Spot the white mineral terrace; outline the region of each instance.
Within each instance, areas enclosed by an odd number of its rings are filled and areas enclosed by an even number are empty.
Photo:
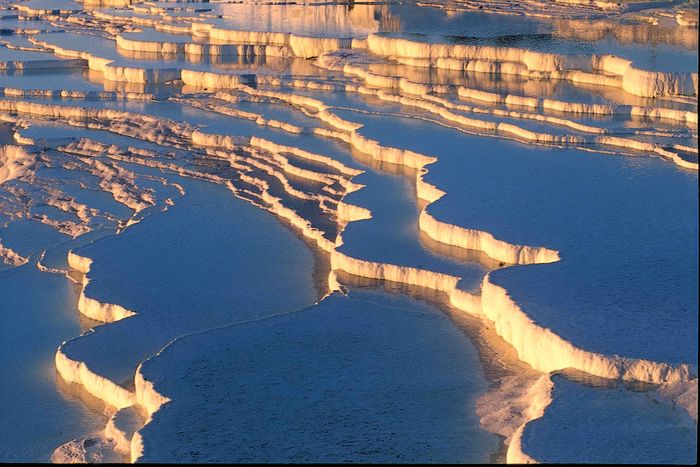
[[[697,0],[660,2],[445,0],[430,4],[264,3],[123,1],[0,0],[0,306],[3,312],[4,372],[21,375],[3,385],[10,408],[0,451],[0,461],[109,462],[614,462],[692,463],[696,461],[698,284]],[[50,420],[67,420],[64,434]],[[32,368],[46,372],[38,382]]]

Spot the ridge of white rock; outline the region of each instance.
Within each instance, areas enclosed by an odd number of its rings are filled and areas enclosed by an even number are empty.
[[[565,101],[558,99],[532,97],[492,92],[461,86],[457,90],[458,96],[465,99],[474,100],[495,104],[503,104],[507,106],[511,106],[550,110],[561,112],[577,114],[604,115],[628,115],[664,119],[697,124],[697,112],[661,107],[644,107],[634,105],[630,106],[607,104],[591,104]]]
[[[411,92],[419,93],[415,97],[391,93],[383,90],[399,86],[402,90],[410,84],[405,78],[382,77],[371,82],[375,87],[347,85],[342,90],[373,96],[384,101],[420,108],[464,129],[540,144],[585,147],[596,145],[652,153],[670,160],[682,167],[696,171],[699,163],[695,160],[684,158],[678,148],[638,140],[631,137],[610,135],[608,130],[557,117],[537,114],[458,106],[431,94],[421,88]],[[255,96],[281,100],[293,106],[309,109],[316,118],[338,131],[332,132],[314,128],[313,133],[343,140],[362,152],[371,155],[377,159],[417,168],[429,162],[425,156],[409,151],[399,151],[394,148],[384,148],[357,132],[358,125],[338,117],[320,101],[292,94],[256,89],[252,85],[287,86],[303,88],[313,88],[313,81],[271,79],[264,76],[246,77],[188,70],[183,70],[183,81],[188,85],[213,89],[237,89]],[[533,131],[518,125],[507,122],[498,122],[465,116],[451,109],[518,119],[528,119],[562,126],[593,135],[579,134],[556,134]],[[631,106],[624,114],[646,117],[664,118],[696,125],[696,113],[671,109]],[[572,105],[572,109],[584,110],[588,113],[614,114],[619,107],[596,105]],[[362,79],[373,75],[355,66],[346,64],[345,71]],[[525,98],[515,100],[509,95],[506,99],[520,103],[533,100],[535,107],[541,106],[537,99]],[[218,97],[225,100],[227,94],[219,92]],[[551,103],[550,107],[558,107],[559,103]]]
[[[50,459],[51,463],[59,464],[98,463],[106,463],[119,462],[120,460],[113,455],[111,445],[107,439],[105,439],[101,433],[92,433],[72,440],[58,447],[53,453]]]
[[[506,462],[510,464],[523,464],[538,463],[537,460],[528,455],[523,452],[521,443],[523,431],[529,422],[537,419],[543,416],[546,409],[552,401],[552,395],[553,383],[549,374],[544,375],[532,386],[524,397],[528,404],[527,408],[523,411],[523,415],[526,420],[513,434],[508,447],[506,458]]]
[[[63,350],[66,341],[57,349],[55,357],[56,370],[64,380],[82,385],[90,394],[119,409],[131,406],[136,402],[134,393],[113,382],[108,379],[93,372],[85,363],[71,359]],[[89,281],[88,276],[92,260],[71,251],[68,254],[68,263],[71,268],[83,274],[82,288],[78,305],[79,311],[89,317],[107,323],[117,321],[137,314],[116,304],[101,303],[96,300],[85,296],[84,290]]]
[[[237,31],[213,27],[207,30],[202,27],[206,25],[198,24],[196,32],[197,37],[208,36],[215,43],[207,43],[191,41],[166,41],[144,40],[119,34],[116,39],[119,48],[130,51],[163,54],[183,54],[187,56],[227,56],[299,58],[314,58],[325,52],[350,47],[350,39],[327,38],[303,36],[292,34]]]
[[[81,50],[75,50],[60,46],[36,39],[31,39],[32,43],[36,45],[44,48],[61,57],[73,58],[73,62],[65,61],[69,64],[79,60],[80,65],[86,65],[92,70],[102,73],[105,79],[112,81],[121,81],[131,83],[143,84],[148,83],[164,83],[181,78],[180,77],[181,70],[177,68],[152,68],[120,65],[114,64],[114,59],[101,57]]]
[[[481,301],[477,300],[470,294],[457,289],[458,278],[424,270],[355,259],[334,250],[331,254],[332,267],[356,275],[417,285],[447,292],[453,305],[464,311],[487,317],[496,324],[499,335],[516,348],[519,357],[539,370],[547,372],[572,367],[602,377],[629,379],[660,383],[686,380],[692,372],[688,365],[675,366],[646,360],[602,355],[586,351],[568,343],[548,329],[538,326],[507,298],[505,292],[488,281],[488,276],[483,280]],[[420,217],[420,226],[431,238],[453,246],[471,247],[482,251],[497,260],[515,264],[548,263],[560,260],[559,253],[547,248],[511,245],[496,239],[490,234],[441,223],[433,219],[424,209]],[[441,191],[421,179],[425,173],[424,167],[435,160],[421,154],[384,147],[363,137],[356,132],[353,124],[350,140],[355,148],[379,160],[418,168],[417,177],[418,197],[432,202],[440,197]],[[321,102],[304,98],[290,97],[286,99],[275,92],[274,97],[296,104],[324,110],[325,114],[318,117],[325,121],[329,112]],[[265,91],[245,90],[263,96]],[[342,131],[349,127],[330,124]]]
[[[693,376],[693,369],[689,364],[673,365],[641,359],[625,358],[613,355],[603,355],[577,348],[548,329],[535,324],[510,297],[505,289],[490,282],[488,274],[482,285],[482,312],[495,323],[498,334],[514,346],[520,358],[544,373],[567,368],[574,368],[596,376],[614,379],[633,380],[660,384],[686,381]],[[536,348],[531,345],[534,341],[538,343]]]
[[[22,177],[30,174],[34,161],[34,156],[26,152],[26,150],[20,146],[10,145],[0,146],[0,184],[7,182],[7,181]]]
[[[260,55],[286,57],[291,56],[302,58],[314,58],[325,52],[350,47],[352,40],[334,37],[315,37],[283,32],[250,31],[230,29],[209,23],[192,23],[178,27],[174,27],[144,20],[142,24],[151,26],[164,32],[177,33],[185,33],[198,38],[208,38],[215,42],[211,44],[191,41],[158,41],[140,40],[123,36],[117,36],[118,45],[127,50],[164,53],[172,53],[183,52],[194,55],[220,55],[233,52],[243,55]]]
[[[698,377],[688,381],[684,381],[663,386],[657,391],[659,396],[665,399],[670,400],[675,404],[684,409],[697,424],[698,418]]]
[[[141,415],[135,406],[129,406],[121,409],[115,412],[110,418],[104,430],[104,435],[106,439],[112,442],[115,451],[125,456],[129,456],[131,449],[131,441],[135,432],[143,423]]]
[[[685,444],[690,448],[694,443],[696,424],[690,417],[667,400],[659,400],[658,393],[647,388],[632,386],[580,374],[573,370],[551,375],[552,387],[550,394],[551,400],[542,416],[531,420],[524,425],[517,445],[509,451],[508,462],[558,463],[565,459],[575,463],[590,460],[614,463],[629,459],[641,462],[672,458],[672,463],[683,464],[692,463],[695,456],[694,449],[677,449],[676,440],[686,439]],[[590,430],[595,430],[595,434],[587,435]]]
[[[6,97],[17,98],[35,97],[73,99],[100,100],[151,100],[154,98],[153,94],[148,93],[105,91],[84,91],[72,90],[50,89],[23,89],[6,87],[0,89],[0,93]]]
[[[556,262],[560,260],[559,253],[554,250],[542,247],[535,247],[511,244],[495,238],[490,233],[466,228],[442,222],[436,219],[424,209],[419,216],[419,228],[430,237],[438,242],[470,250],[482,251],[495,260],[509,264],[536,264]],[[436,200],[427,197],[419,191],[418,196],[431,202]],[[418,190],[426,190],[425,186],[431,185],[423,181]]]
[[[609,147],[658,155],[688,169],[697,170],[697,149],[688,144],[649,142],[650,136],[697,138],[697,113],[682,107],[587,103],[518,94],[510,90],[494,92],[439,80],[436,84],[373,69],[343,57],[354,52],[378,64],[403,64],[404,68],[463,71],[567,81],[619,89],[635,96],[685,98],[697,96],[697,73],[654,72],[636,68],[633,61],[609,55],[569,56],[512,48],[428,43],[376,34],[364,39],[313,37],[289,33],[236,30],[176,16],[178,7],[154,6],[132,10],[140,15],[94,11],[81,17],[51,18],[56,24],[101,25],[119,48],[137,54],[183,54],[190,59],[228,55],[309,59],[319,57],[320,68],[334,72],[327,76],[305,76],[199,71],[181,64],[168,68],[117,66],[111,59],[41,41],[34,43],[68,59],[37,61],[0,61],[0,69],[21,71],[33,68],[88,67],[110,82],[146,84],[167,83],[219,91],[204,105],[197,98],[170,100],[296,135],[334,139],[379,162],[411,168],[415,171],[416,197],[430,204],[449,194],[424,179],[436,157],[386,145],[363,134],[363,126],[334,111],[335,106],[284,88],[346,92],[396,105],[416,108],[450,128],[501,135],[538,144]],[[351,179],[362,172],[326,155],[257,136],[236,137],[168,119],[128,111],[39,103],[38,99],[155,100],[153,94],[105,83],[105,91],[0,88],[0,119],[24,124],[9,114],[56,120],[69,125],[124,135],[221,159],[215,162],[238,174],[236,181],[150,157],[146,150],[123,150],[87,140],[61,145],[16,133],[16,140],[76,156],[114,200],[137,213],[157,204],[148,192],[128,189],[136,184],[120,167],[135,164],[223,185],[239,197],[278,216],[327,253],[331,266],[327,281],[331,291],[343,288],[334,271],[430,288],[445,293],[456,308],[492,322],[499,335],[516,349],[519,358],[545,373],[569,367],[610,378],[670,384],[660,393],[684,406],[691,404],[694,367],[588,352],[534,322],[505,289],[484,278],[480,294],[460,289],[460,277],[427,269],[356,258],[338,250],[346,223],[372,219],[372,210],[346,202],[345,196],[364,187]],[[138,459],[143,451],[142,437],[124,422],[138,405],[151,415],[167,401],[136,368],[133,392],[91,370],[87,365],[66,355],[59,346],[55,366],[64,379],[81,384],[91,394],[120,409],[104,431],[120,452]],[[510,243],[490,233],[443,222],[422,206],[417,228],[437,243],[482,252],[505,266],[555,263],[568,253],[543,246]],[[68,253],[69,267],[83,273],[78,309],[85,315],[108,324],[136,314],[120,305],[100,302],[86,295],[91,259]],[[73,199],[48,198],[47,206],[78,217],[82,224],[35,215],[35,220],[74,237],[90,230],[87,206]],[[616,130],[573,119],[582,115],[622,115],[684,124],[689,128]],[[236,109],[235,104],[243,93],[250,102],[289,106],[319,121],[320,127],[304,126],[256,112]],[[542,415],[550,388],[544,379],[527,396],[529,421]],[[145,39],[126,23],[182,36],[177,39]],[[625,10],[615,3],[560,0],[581,6],[583,10]],[[525,422],[514,437],[507,460],[532,461],[518,446]],[[298,207],[305,202],[336,225],[324,231],[305,210]],[[16,265],[28,261],[0,243],[0,257]],[[27,15],[71,15],[73,10],[40,10],[27,6]],[[569,133],[535,129],[527,123],[566,128]],[[692,27],[692,16],[681,11],[673,18]],[[5,180],[16,179],[30,172],[7,169]],[[494,105],[479,107],[450,100],[454,97]],[[122,0],[96,0],[95,4],[127,6]],[[109,162],[91,160],[94,155],[109,157]],[[8,166],[0,163],[0,183]],[[564,118],[544,111],[567,113]],[[140,220],[132,216],[126,225]]]
[[[71,341],[65,341],[58,349],[56,353],[55,360],[56,370],[66,382],[79,384],[89,393],[113,407],[119,409],[131,406],[135,403],[135,394],[110,380],[92,371],[84,362],[73,360],[64,353],[62,348],[66,343]]]
[[[58,8],[48,8],[40,2],[29,2],[25,3],[19,3],[13,4],[13,7],[22,13],[30,17],[35,17],[53,15],[68,15],[80,12],[83,9],[76,3],[68,2],[64,2],[64,4]]]
[[[671,381],[687,378],[689,372],[688,368],[672,369],[665,365],[658,366],[649,362],[595,355],[567,345],[557,344],[555,335],[553,342],[548,344],[566,351],[559,353],[561,359],[555,363],[541,360],[536,352],[531,351],[532,342],[525,339],[515,346],[522,358],[541,370],[550,371],[571,366],[600,376],[629,378],[656,382]],[[420,227],[433,239],[457,246],[474,246],[499,260],[513,264],[525,264],[535,262],[550,262],[558,259],[557,252],[525,246],[512,246],[494,239],[487,233],[479,233],[453,226],[447,226],[431,220],[431,216],[424,212],[420,218]],[[353,274],[381,279],[386,279],[448,291],[456,289],[458,278],[418,270],[404,269],[390,265],[364,264],[336,252],[332,254],[333,265]],[[500,294],[493,290],[489,281],[484,282],[481,308],[491,309],[491,304],[512,309],[504,315],[494,314],[491,318],[497,323],[502,322],[501,332],[513,333],[505,339],[513,345],[518,335],[528,335],[539,342],[550,342],[553,334],[539,328],[526,318],[521,325],[530,332],[523,329],[514,330],[510,322],[518,309],[496,298]],[[406,152],[401,152],[391,148],[385,148],[358,135],[350,138],[358,150],[369,153],[379,160],[422,168],[431,158],[409,152],[410,158],[405,157]],[[323,250],[331,251],[334,247],[295,212],[281,205],[277,197],[267,196],[265,200],[272,205],[272,211],[288,220],[301,229],[304,235],[317,240]],[[118,308],[89,303],[89,299],[83,299],[84,310],[95,310],[98,315],[125,316]],[[461,303],[468,303],[470,309],[475,301],[461,290],[451,295],[451,301],[459,308]],[[417,185],[422,190],[418,197],[435,200],[436,190],[421,180]],[[206,145],[219,147],[232,148],[236,145],[228,139],[216,138]],[[202,132],[193,132],[195,143],[201,144],[198,135]],[[311,102],[315,107],[320,104]],[[475,312],[471,309],[465,311]]]
[[[26,264],[29,260],[29,258],[23,256],[17,252],[10,248],[3,245],[0,239],[0,259],[6,264],[12,266],[20,266]]]
[[[367,39],[368,50],[376,55],[386,57],[411,66],[440,68],[454,70],[475,71],[484,73],[517,75],[525,77],[563,79],[578,83],[586,83],[620,88],[631,94],[646,97],[677,96],[698,96],[698,73],[659,72],[642,70],[634,67],[632,61],[610,55],[593,55],[589,57],[582,56],[562,55],[508,47],[478,46],[419,42],[405,38],[393,37],[377,34],[370,34]]]
[[[430,93],[443,93],[448,91],[438,86],[428,86],[409,81],[405,78],[379,75],[347,62],[343,68],[344,72],[360,77],[370,88],[361,87],[354,90],[363,94],[369,94],[382,100],[416,108],[429,112],[463,128],[503,135],[539,144],[586,146],[594,144],[619,148],[627,148],[656,154],[671,160],[679,166],[697,171],[698,162],[685,159],[673,148],[620,136],[607,136],[609,130],[557,117],[538,114],[463,106],[452,103]],[[697,124],[697,113],[673,109],[651,107],[625,106],[623,111],[621,106],[593,104],[580,104],[511,95],[504,95],[459,87],[456,91],[461,98],[471,98],[492,103],[538,108],[575,113],[603,114],[608,115],[621,114],[652,118],[661,118],[685,122],[694,126]],[[478,114],[488,114],[509,118],[534,120],[562,126],[586,133],[591,133],[601,136],[569,135],[562,135],[532,131],[517,125],[505,122],[496,122],[468,117],[453,111],[453,109]],[[400,90],[417,97],[386,92],[381,89]],[[350,86],[346,86],[346,91],[353,90]],[[333,62],[336,67],[341,60]]]
[[[63,59],[49,59],[45,60],[19,61],[18,60],[12,61],[0,61],[0,70],[5,71],[20,71],[47,69],[66,68],[78,68],[84,66],[84,61],[80,59],[71,60]]]
[[[605,356],[583,350],[565,341],[548,329],[538,326],[509,299],[504,291],[490,283],[487,275],[482,286],[481,300],[477,302],[469,293],[456,290],[458,278],[423,270],[354,259],[335,251],[331,255],[332,265],[354,275],[418,285],[447,292],[453,305],[469,313],[485,316],[494,322],[499,335],[516,348],[520,358],[538,370],[547,372],[572,367],[598,376],[636,380],[660,383],[687,380],[692,371],[688,365],[675,366],[639,359]],[[433,239],[451,245],[480,250],[497,260],[515,264],[551,263],[560,260],[558,252],[547,248],[511,245],[496,239],[490,234],[441,223],[433,219],[424,208],[420,216],[420,228]],[[396,149],[380,147],[377,151],[375,146],[362,144],[354,145],[358,150],[370,153],[375,159],[417,168],[417,196],[430,202],[436,201],[442,192],[424,181],[425,166],[432,162],[431,158],[419,154],[407,160],[394,156]],[[350,141],[363,140],[352,136]]]
[[[501,291],[485,278],[479,309],[473,309],[477,300],[467,292],[457,290],[458,278],[423,270],[364,262],[339,253],[333,249],[338,242],[327,239],[304,218],[281,202],[280,198],[269,194],[262,181],[263,201],[269,205],[268,209],[300,229],[303,235],[316,241],[321,249],[331,252],[332,265],[352,274],[428,287],[447,292],[453,305],[470,313],[483,315],[486,310],[502,336],[517,349],[520,358],[544,372],[571,367],[605,377],[631,379],[660,383],[687,379],[691,372],[687,365],[676,367],[644,360],[601,355],[585,351],[563,340],[550,331],[536,325]],[[381,161],[418,168],[418,198],[435,201],[441,191],[423,182],[424,167],[436,159],[411,151],[382,146],[377,142],[361,135],[356,124],[349,124],[343,119],[328,118],[332,114],[321,101],[276,92],[258,91],[243,85],[245,92],[279,99],[292,104],[314,109],[318,118],[345,134],[353,147]],[[431,220],[431,216],[425,213],[420,216],[420,228],[435,240],[455,246],[471,246],[479,249],[495,259],[510,264],[522,264],[557,261],[559,253],[547,248],[511,245],[494,238],[490,234],[447,225]],[[25,113],[61,117],[132,118],[133,114],[123,112],[7,101],[0,101],[0,109]],[[233,150],[243,142],[219,135],[210,135],[176,125],[169,129],[191,139],[194,144]],[[126,314],[118,308],[91,303],[87,298],[82,300],[84,309],[98,316],[122,317]],[[165,125],[151,118],[151,124]],[[556,361],[552,360],[552,353],[557,355]],[[358,216],[366,218],[366,212]]]

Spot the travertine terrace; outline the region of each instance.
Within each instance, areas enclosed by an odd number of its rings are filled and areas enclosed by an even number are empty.
[[[328,2],[291,3],[28,0],[0,2],[0,292],[6,296],[8,374],[51,359],[59,390],[43,380],[42,390],[68,392],[88,414],[66,440],[53,432],[51,453],[32,459],[3,445],[3,460],[203,462],[693,462],[697,427],[697,170],[697,2],[442,0],[433,4]],[[29,306],[21,289],[38,286],[75,288],[61,307],[75,332],[45,339],[54,350],[12,360],[22,343],[11,329],[31,329],[33,318],[9,312],[26,307],[52,314],[53,299],[45,291]],[[34,393],[18,383],[7,394]]]

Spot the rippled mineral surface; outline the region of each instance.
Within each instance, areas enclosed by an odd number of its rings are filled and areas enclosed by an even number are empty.
[[[0,462],[226,462],[695,463],[697,459],[698,277],[698,0],[489,0],[268,2],[264,1],[0,0],[0,371]]]

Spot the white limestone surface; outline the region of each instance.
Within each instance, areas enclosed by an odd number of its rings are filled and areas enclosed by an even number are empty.
[[[698,272],[692,254],[697,234],[693,221],[676,215],[677,211],[694,212],[696,177],[650,158],[631,165],[627,158],[594,156],[588,153],[556,150],[544,151],[502,141],[457,135],[434,125],[404,119],[399,123],[381,123],[374,119],[361,130],[382,138],[383,143],[438,156],[438,161],[430,165],[424,179],[448,193],[426,209],[430,215],[444,222],[491,233],[497,238],[513,244],[540,245],[557,251],[562,260],[553,263],[503,269],[489,274],[482,291],[483,312],[495,316],[512,304],[546,332],[537,338],[547,342],[551,332],[579,348],[596,354],[662,362],[669,367],[645,368],[644,361],[609,363],[596,367],[594,355],[578,360],[577,366],[603,375],[663,382],[686,378],[695,371],[697,342],[695,332],[697,294],[669,294],[665,281],[673,277],[674,285],[688,291]],[[514,337],[525,332],[502,321],[500,331],[507,338],[530,363],[545,371],[573,366],[578,353],[554,352],[553,346],[539,354],[531,341]],[[648,317],[665,308],[668,321],[662,327]],[[631,174],[623,179],[612,175],[615,171]],[[454,204],[452,199],[469,200]],[[550,196],[556,186],[558,196]],[[672,196],[669,186],[678,191]],[[668,230],[679,233],[669,237]],[[529,204],[537,209],[525,209]]]
[[[643,394],[667,407],[637,424],[661,435],[657,461],[678,461],[678,446],[692,447],[681,430],[668,430],[668,409],[697,413],[697,43],[693,11],[686,2],[473,1],[424,4],[283,4],[32,0],[0,3],[0,274],[23,274],[28,283],[48,277],[75,287],[70,311],[80,315],[80,329],[50,337],[51,342],[7,364],[19,377],[7,382],[10,393],[22,395],[7,433],[47,433],[47,438],[27,436],[0,460],[49,460],[46,445],[53,443],[55,460],[109,460],[115,452],[128,457],[259,461],[263,458],[289,460],[399,460],[518,461],[598,459],[598,432],[576,417],[592,406],[591,415],[612,426],[635,406],[639,393],[607,394],[600,385],[576,392],[548,373],[569,367],[607,378],[658,383]],[[478,363],[454,325],[433,308],[385,296],[331,296],[310,309],[315,300],[377,279],[405,292],[430,295],[449,316],[469,319],[498,344]],[[55,404],[36,417],[53,379],[19,383],[46,362],[87,408],[106,403],[109,419],[98,408],[81,433],[49,433],[64,410]],[[242,363],[216,351],[234,344],[217,337],[243,334],[236,351],[255,352],[245,370],[257,384],[245,386],[252,430],[236,430],[237,444],[226,446],[237,405],[229,405],[233,381],[215,370]],[[187,415],[185,452],[167,440],[169,409]],[[279,421],[278,394],[297,402],[298,417],[281,424],[254,420],[262,412]],[[418,391],[449,377],[450,386],[443,406]],[[636,461],[647,454],[623,436],[615,461]],[[273,368],[281,371],[290,390],[262,392]],[[189,355],[191,374],[164,370],[170,354],[179,360]],[[505,377],[488,364],[519,358],[520,362]],[[218,383],[207,387],[186,385],[201,370]],[[320,438],[318,423],[335,407],[348,418],[333,418]],[[348,384],[337,386],[335,360],[347,363]],[[294,448],[310,438],[325,440],[311,453]],[[576,419],[576,442],[556,431]],[[408,383],[410,387],[396,397],[371,398]],[[267,445],[262,439],[273,430],[286,444]],[[561,410],[570,393],[582,394],[575,407]],[[193,434],[193,426],[219,433],[220,439]],[[506,437],[501,447],[477,426]],[[323,365],[295,374],[298,361]],[[0,308],[21,303],[13,289]],[[136,369],[159,365],[155,380]],[[199,396],[222,395],[224,408]],[[330,389],[316,406],[318,385]],[[197,417],[215,411],[213,425]]]
[[[165,213],[150,217],[116,237],[105,239],[77,250],[72,255],[90,258],[91,262],[83,292],[88,310],[98,310],[99,316],[117,318],[113,313],[103,314],[107,310],[118,308],[129,312],[118,317],[130,316],[62,344],[56,355],[59,371],[65,379],[81,383],[89,393],[120,409],[135,403],[132,391],[120,385],[131,379],[139,362],[156,352],[176,336],[195,330],[263,316],[313,302],[314,292],[308,275],[299,269],[295,259],[310,261],[309,253],[299,249],[298,239],[287,237],[286,245],[276,221],[233,198],[227,190],[201,182],[183,182],[189,195]],[[261,279],[267,271],[259,251],[265,251],[267,260],[279,275],[277,280],[267,282]],[[259,229],[260,221],[274,228],[265,235]],[[219,210],[203,209],[205,202],[210,206],[213,201],[221,204]],[[249,243],[269,241],[264,249],[252,248]],[[138,251],[150,251],[158,260],[143,255]],[[147,247],[154,239],[158,239],[158,249]],[[245,222],[241,216],[254,216]]]

